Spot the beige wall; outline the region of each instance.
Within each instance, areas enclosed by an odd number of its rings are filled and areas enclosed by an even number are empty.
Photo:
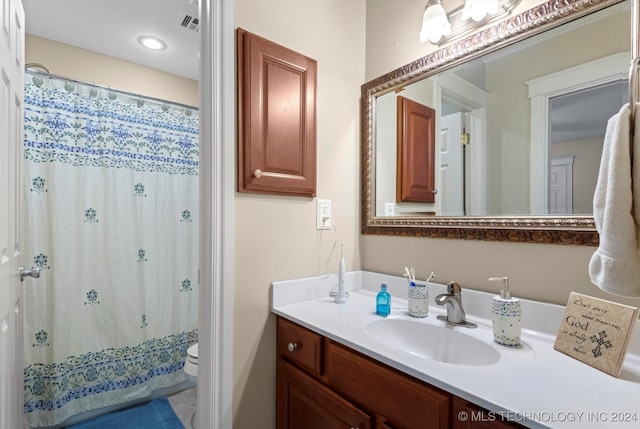
[[[199,106],[198,82],[193,80],[153,69],[105,55],[27,34],[25,44],[25,63],[39,63],[45,65],[51,73],[73,79],[90,82],[115,89],[175,102],[192,106]]]
[[[565,304],[570,292],[574,291],[594,296],[638,306],[640,300],[622,299],[602,292],[591,284],[588,274],[588,264],[595,247],[514,243],[375,236],[363,235],[360,241],[362,269],[400,275],[404,266],[415,266],[419,277],[425,278],[432,270],[436,273],[436,279],[441,282],[456,280],[465,288],[497,292],[497,287],[486,280],[492,276],[510,276],[513,295],[548,302]],[[430,44],[420,45],[418,40],[424,1],[367,0],[367,26],[366,73],[367,79],[375,78],[432,52],[435,48]],[[518,9],[522,11],[543,2],[536,0],[524,0]],[[628,40],[620,41],[620,52],[628,48]],[[607,36],[602,41],[610,45],[611,38]]]
[[[332,200],[332,217],[338,231],[316,231],[315,226],[316,200],[310,198],[269,196],[254,194],[236,194],[235,203],[234,376],[234,427],[241,429],[257,428],[266,429],[275,427],[275,318],[270,312],[269,294],[271,281],[322,274],[337,271],[341,240],[345,243],[346,270],[360,269],[359,238],[359,92],[364,79],[365,25],[365,0],[272,0],[268,1],[236,0],[236,26],[318,60],[317,105],[317,197]],[[339,244],[331,252],[337,239]]]

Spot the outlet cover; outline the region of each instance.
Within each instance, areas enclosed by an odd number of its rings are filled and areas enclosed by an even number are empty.
[[[316,230],[327,230],[331,229],[331,220],[332,222],[331,213],[331,201],[326,199],[317,199],[317,203]]]

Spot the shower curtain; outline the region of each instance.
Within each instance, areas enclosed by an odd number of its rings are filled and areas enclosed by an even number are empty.
[[[24,282],[25,327],[24,412],[30,428],[55,425],[78,413],[146,397],[156,389],[173,386],[185,380],[183,368],[187,348],[197,339],[198,256],[198,165],[199,145],[198,110],[30,71],[26,75],[24,115],[24,200],[22,241],[25,265],[41,267],[40,279]]]

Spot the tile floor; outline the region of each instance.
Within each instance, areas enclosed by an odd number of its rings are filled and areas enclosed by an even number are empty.
[[[197,390],[196,387],[192,387],[171,395],[167,396],[167,398],[173,409],[176,414],[186,429],[192,429],[192,417],[196,409],[197,398],[196,395]]]

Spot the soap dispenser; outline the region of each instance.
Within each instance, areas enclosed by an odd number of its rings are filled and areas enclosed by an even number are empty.
[[[391,297],[387,289],[387,285],[383,282],[380,287],[380,290],[377,295],[376,300],[376,314],[386,317],[390,314],[391,308]]]
[[[521,307],[520,300],[512,297],[509,288],[509,281],[508,277],[499,277],[495,278],[490,278],[489,281],[498,281],[502,282],[502,288],[499,296],[494,296],[492,304],[492,320],[494,337],[494,341],[500,344],[508,346],[518,346],[521,342]]]

